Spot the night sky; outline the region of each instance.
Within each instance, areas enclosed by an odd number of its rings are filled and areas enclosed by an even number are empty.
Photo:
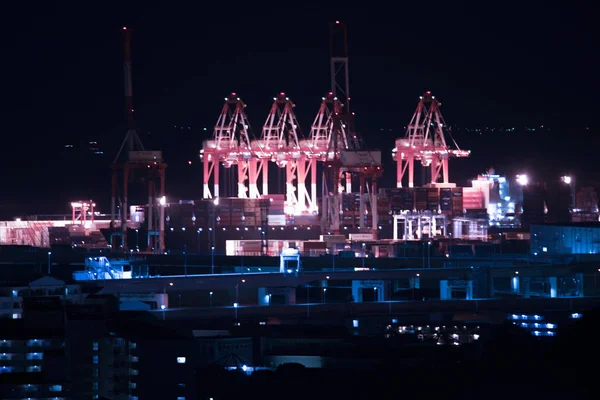
[[[145,5],[111,6],[99,2],[93,7],[43,5],[37,2],[2,7],[3,101],[2,110],[4,177],[0,199],[1,218],[27,212],[67,212],[68,201],[92,198],[107,212],[110,195],[110,164],[126,132],[123,84],[122,25],[132,28],[134,100],[140,134],[146,148],[161,148],[168,163],[167,188],[169,196],[194,199],[201,197],[201,167],[197,156],[202,142],[210,136],[226,95],[235,90],[248,105],[247,112],[255,134],[259,134],[274,94],[284,90],[294,102],[302,131],[307,134],[322,97],[329,89],[329,22],[343,20],[349,28],[351,91],[358,130],[370,147],[379,147],[384,153],[386,172],[379,186],[394,186],[396,169],[390,157],[395,138],[403,135],[421,94],[430,89],[442,103],[442,111],[460,147],[474,151],[471,159],[450,162],[451,180],[461,184],[492,166],[500,173],[514,174],[522,171],[545,180],[572,173],[582,182],[594,178],[597,168],[598,130],[597,115],[600,64],[597,47],[598,32],[591,2],[570,1],[568,9],[553,5],[562,2],[480,3],[463,8],[448,2],[436,7],[434,2],[419,2],[411,7],[398,2],[391,8],[353,7],[349,1],[340,10],[324,5],[293,8],[284,1],[271,8],[259,8],[256,3],[210,2],[210,7],[173,7],[162,1],[155,7]],[[96,141],[103,155],[93,155],[88,149],[90,141]]]

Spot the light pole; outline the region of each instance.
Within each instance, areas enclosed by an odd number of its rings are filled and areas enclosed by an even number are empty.
[[[161,309],[163,312],[162,311],[163,317],[163,322],[166,318],[165,313],[166,306],[164,305],[165,304],[161,305]]]
[[[431,252],[430,250],[431,246],[431,241],[429,241],[428,244],[428,268],[430,268]]]
[[[503,236],[502,232],[499,233],[500,239],[500,253],[501,257],[503,253],[502,243],[503,245]]]
[[[197,252],[200,253],[200,238],[202,230],[202,228],[199,228],[197,231]]]
[[[375,302],[379,302],[378,297],[378,288],[376,287],[374,287],[374,292]]]
[[[136,250],[140,251],[139,250],[139,231],[138,229],[134,230],[136,231]]]
[[[243,275],[244,271],[244,252],[243,247],[240,255],[241,255],[241,272]],[[241,218],[242,222],[242,232],[241,236],[242,244],[244,239],[244,234],[243,234],[245,226],[245,217],[243,214]]]
[[[188,277],[187,276],[187,244],[184,244],[184,253],[183,251],[184,259],[184,276]]]
[[[51,271],[51,251],[48,251],[47,255],[48,257],[47,268],[47,272],[50,277]]]
[[[362,243],[362,267],[364,271],[365,265],[365,256],[366,258],[365,250],[366,244],[364,243]]]
[[[209,293],[209,307],[212,307],[212,301],[213,293],[211,290]]]
[[[238,306],[239,304],[237,302],[233,304],[234,308],[234,317],[236,321],[238,318]]]
[[[323,288],[323,303],[326,304],[326,296],[327,288]]]
[[[309,319],[310,315],[310,301],[309,297],[310,293],[309,287],[310,288],[308,283],[306,284],[307,302],[307,319]]]
[[[214,252],[215,248],[213,245],[211,248],[211,272],[214,276]]]
[[[332,268],[335,273],[335,253],[332,247]]]

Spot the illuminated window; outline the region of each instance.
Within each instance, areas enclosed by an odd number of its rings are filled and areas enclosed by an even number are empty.
[[[41,371],[41,367],[39,366],[28,366],[26,369],[27,372],[39,372]]]
[[[52,385],[49,387],[49,391],[54,392],[58,392],[62,391],[62,385]]]
[[[93,364],[98,364],[99,361],[99,357],[96,355],[94,355],[93,358]]]
[[[98,390],[98,382],[96,381],[94,382],[93,383],[93,390]]]
[[[93,349],[94,351],[98,351],[99,347],[99,343],[97,342],[93,342]]]
[[[26,358],[28,360],[42,360],[43,358],[43,353],[27,353]]]
[[[180,364],[185,364],[186,362],[186,357],[177,357],[177,363]]]

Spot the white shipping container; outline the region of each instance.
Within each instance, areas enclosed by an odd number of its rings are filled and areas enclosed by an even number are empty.
[[[364,234],[353,233],[349,234],[349,239],[352,241],[368,241],[373,240],[373,234]]]
[[[284,215],[268,215],[268,224],[274,226],[282,226],[286,225],[286,216]]]
[[[347,238],[343,235],[320,235],[320,241],[321,241],[329,243],[345,243]]]

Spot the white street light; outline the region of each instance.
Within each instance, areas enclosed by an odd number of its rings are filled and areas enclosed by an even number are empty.
[[[529,183],[528,176],[524,174],[520,174],[522,175],[517,175],[517,183],[522,186],[526,186]]]

